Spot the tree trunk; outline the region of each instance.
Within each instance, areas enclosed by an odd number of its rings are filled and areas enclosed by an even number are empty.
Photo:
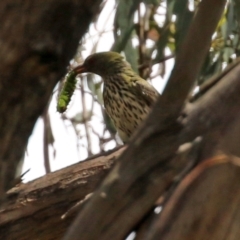
[[[73,57],[79,43],[79,41],[86,31],[91,21],[98,11],[101,0],[93,1],[74,0],[66,1],[51,0],[42,2],[34,0],[2,0],[0,3],[0,20],[1,24],[0,33],[0,41],[1,45],[0,58],[0,137],[0,196],[2,196],[5,190],[10,188],[16,172],[17,166],[24,153],[27,142],[37,119],[42,113],[49,100],[55,85],[66,71],[69,60]]]

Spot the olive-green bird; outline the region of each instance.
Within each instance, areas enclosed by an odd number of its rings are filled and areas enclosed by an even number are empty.
[[[104,105],[107,113],[112,120],[120,137],[124,143],[128,142],[130,138],[138,127],[147,116],[153,104],[156,100],[159,94],[153,86],[134,72],[129,63],[117,52],[101,52],[90,55],[82,65],[76,67],[73,71],[78,74],[86,72],[90,72],[101,76],[104,82],[103,95]]]

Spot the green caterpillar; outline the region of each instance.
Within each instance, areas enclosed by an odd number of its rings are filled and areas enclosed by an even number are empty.
[[[57,110],[60,114],[61,113],[65,112],[70,101],[76,86],[77,80],[76,78],[77,74],[76,72],[72,71],[70,71],[65,77],[65,81],[63,86],[58,97],[57,106]]]

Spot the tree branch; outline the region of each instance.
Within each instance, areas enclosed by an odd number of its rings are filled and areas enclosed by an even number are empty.
[[[93,159],[87,160],[47,175],[26,184],[23,184],[10,190],[7,195],[8,198],[4,205],[0,210],[0,239],[36,239],[40,240],[49,239],[61,239],[72,221],[75,214],[71,215],[62,221],[61,216],[73,206],[78,200],[83,199],[88,194],[94,190],[99,183],[106,175],[114,163],[116,158],[125,149],[122,148],[110,154],[103,155]]]
[[[162,240],[186,240],[217,239],[225,239],[238,240],[240,235],[239,227],[239,221],[240,211],[239,207],[240,199],[239,185],[240,177],[240,159],[224,156],[218,156],[203,162],[199,165],[189,174],[183,179],[170,199],[163,208],[163,211],[152,220],[149,228],[145,229],[145,234],[137,240],[158,240],[160,235]]]
[[[189,33],[191,40],[187,38],[180,56],[176,60],[176,66],[183,66],[186,64],[192,68],[181,67],[176,67],[170,81],[165,94],[158,101],[153,111],[140,131],[133,139],[129,147],[122,155],[116,165],[92,197],[79,214],[69,231],[64,238],[66,240],[77,240],[80,234],[82,239],[87,240],[102,239],[123,239],[152,207],[157,198],[164,192],[166,188],[177,174],[183,170],[186,162],[178,162],[174,157],[180,142],[178,136],[181,130],[181,125],[177,121],[178,115],[200,68],[210,42],[212,34],[220,17],[225,5],[225,1],[205,0],[200,3],[203,9],[208,8],[206,12],[199,10],[190,29],[195,33]],[[176,90],[171,89],[180,89],[181,93],[177,94],[178,98],[174,96]],[[203,23],[208,27],[199,28],[199,22]],[[187,62],[178,62],[185,59]],[[186,45],[190,50],[185,49]],[[200,38],[195,39],[196,35]],[[188,65],[187,61],[192,63]],[[191,44],[187,46],[190,41]]]

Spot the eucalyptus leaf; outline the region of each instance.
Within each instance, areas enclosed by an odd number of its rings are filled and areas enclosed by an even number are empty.
[[[133,19],[133,13],[131,13],[131,10],[134,3],[130,3],[130,5],[128,0],[121,0],[123,1],[118,1],[118,3],[114,21],[114,36],[115,40],[114,44],[111,49],[113,51],[119,52],[123,51],[125,54],[127,60],[131,65],[133,69],[137,72],[138,68],[137,69],[138,64],[137,59],[138,59],[137,52],[133,46],[132,42],[132,38],[135,27],[135,25]],[[126,17],[126,15],[128,16],[130,17]]]

